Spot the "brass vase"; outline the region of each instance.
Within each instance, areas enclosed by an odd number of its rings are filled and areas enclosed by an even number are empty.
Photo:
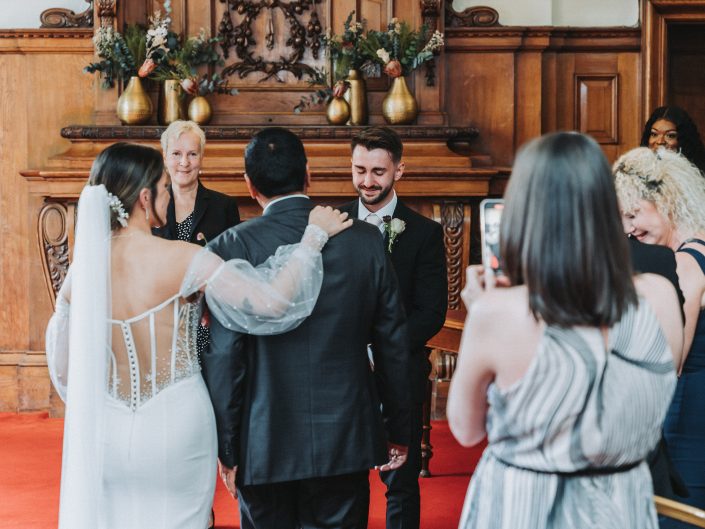
[[[332,125],[345,125],[350,118],[351,114],[350,106],[348,103],[343,97],[333,97],[328,104],[326,110],[326,115],[328,122]]]
[[[208,100],[202,96],[197,96],[193,98],[188,107],[188,118],[200,125],[204,125],[208,123],[212,116],[212,109]]]
[[[394,79],[391,87],[387,95],[383,100],[382,113],[387,123],[393,125],[410,124],[415,120],[418,113],[418,106],[416,100],[409,90],[405,79],[402,75]]]
[[[364,79],[359,71],[354,69],[349,71],[347,80],[350,86],[349,91],[350,123],[353,125],[366,125],[368,121],[368,112],[366,86]]]
[[[158,118],[160,124],[167,125],[177,120],[186,119],[187,115],[184,92],[178,80],[165,80],[162,84],[159,101]]]
[[[124,125],[136,125],[145,123],[150,119],[153,109],[151,100],[144,88],[138,76],[131,77],[127,86],[118,99],[116,110],[117,116]]]

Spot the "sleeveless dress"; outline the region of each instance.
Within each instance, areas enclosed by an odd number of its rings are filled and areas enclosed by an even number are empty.
[[[705,406],[705,310],[701,310],[696,325],[694,338],[677,384],[675,393],[664,424],[664,434],[673,463],[688,488],[689,497],[679,500],[705,510],[705,414],[703,410]],[[692,248],[684,248],[680,247],[677,251],[689,254],[695,259],[705,275],[705,255]],[[661,521],[661,527],[670,529],[691,527],[671,519]],[[705,247],[705,240],[691,239],[683,243],[696,243]]]
[[[546,327],[531,365],[523,378],[505,390],[493,384],[488,388],[487,447],[471,480],[459,527],[463,529],[586,529],[655,529],[657,525],[651,480],[645,458],[659,440],[661,427],[676,381],[671,352],[654,314],[644,300],[627,310],[620,321],[610,329],[607,350],[600,329],[584,327],[564,328]]]

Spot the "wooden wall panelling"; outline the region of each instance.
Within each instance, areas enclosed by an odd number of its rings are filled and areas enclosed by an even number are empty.
[[[448,122],[447,114],[445,110],[444,86],[445,74],[445,56],[441,54],[417,70],[413,75],[415,84],[415,94],[419,107],[419,115],[417,119],[417,124],[442,125]],[[419,28],[424,22],[428,26],[429,34],[436,30],[444,33],[445,14],[441,0],[427,0],[419,2],[422,7],[421,19],[416,23]]]
[[[618,74],[610,74],[606,75],[594,74],[583,75],[575,74],[575,100],[574,109],[576,130],[590,135],[601,144],[615,144],[619,142],[618,127]]]
[[[545,80],[542,75],[543,69],[543,48],[534,50],[516,53],[516,108],[514,138],[514,147],[518,148],[526,142],[542,133],[542,115],[545,107],[549,106],[543,98]]]
[[[61,138],[59,132],[62,125],[74,121],[91,123],[95,101],[91,77],[81,70],[92,58],[92,30],[71,29],[51,30],[0,30],[0,100],[0,141],[3,163],[0,169],[0,209],[2,216],[0,227],[0,274],[6,278],[0,285],[0,411],[47,409],[50,395],[43,350],[45,325],[51,310],[38,251],[36,221],[38,209],[28,193],[28,185],[19,172],[28,167],[45,165],[48,157],[65,150],[69,142]]]

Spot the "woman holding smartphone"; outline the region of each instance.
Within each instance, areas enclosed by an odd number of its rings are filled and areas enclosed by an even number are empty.
[[[632,278],[627,243],[623,234],[610,168],[596,141],[577,133],[554,133],[530,142],[518,155],[509,184],[501,224],[502,286],[496,289],[494,277],[480,266],[469,267],[463,297],[468,313],[448,402],[448,417],[453,434],[465,446],[475,445],[487,435],[489,443],[473,476],[460,523],[460,528],[552,528],[581,527],[657,529],[651,480],[645,458],[657,442],[676,379],[674,365],[679,363],[682,340],[678,301],[672,285],[663,278],[646,274]]]

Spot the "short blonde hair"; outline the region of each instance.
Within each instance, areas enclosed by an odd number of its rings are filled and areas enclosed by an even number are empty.
[[[696,166],[682,155],[671,151],[661,150],[657,153],[643,146],[632,150],[621,156],[612,167],[621,210],[628,212],[637,209],[640,200],[650,201],[663,216],[671,221],[682,237],[690,237],[705,230],[705,180]]]
[[[200,142],[201,154],[203,154],[205,149],[206,139],[205,134],[198,124],[194,121],[178,120],[171,123],[162,134],[160,140],[163,153],[166,155],[169,143],[179,138],[183,134],[189,132],[194,134],[198,137]]]

